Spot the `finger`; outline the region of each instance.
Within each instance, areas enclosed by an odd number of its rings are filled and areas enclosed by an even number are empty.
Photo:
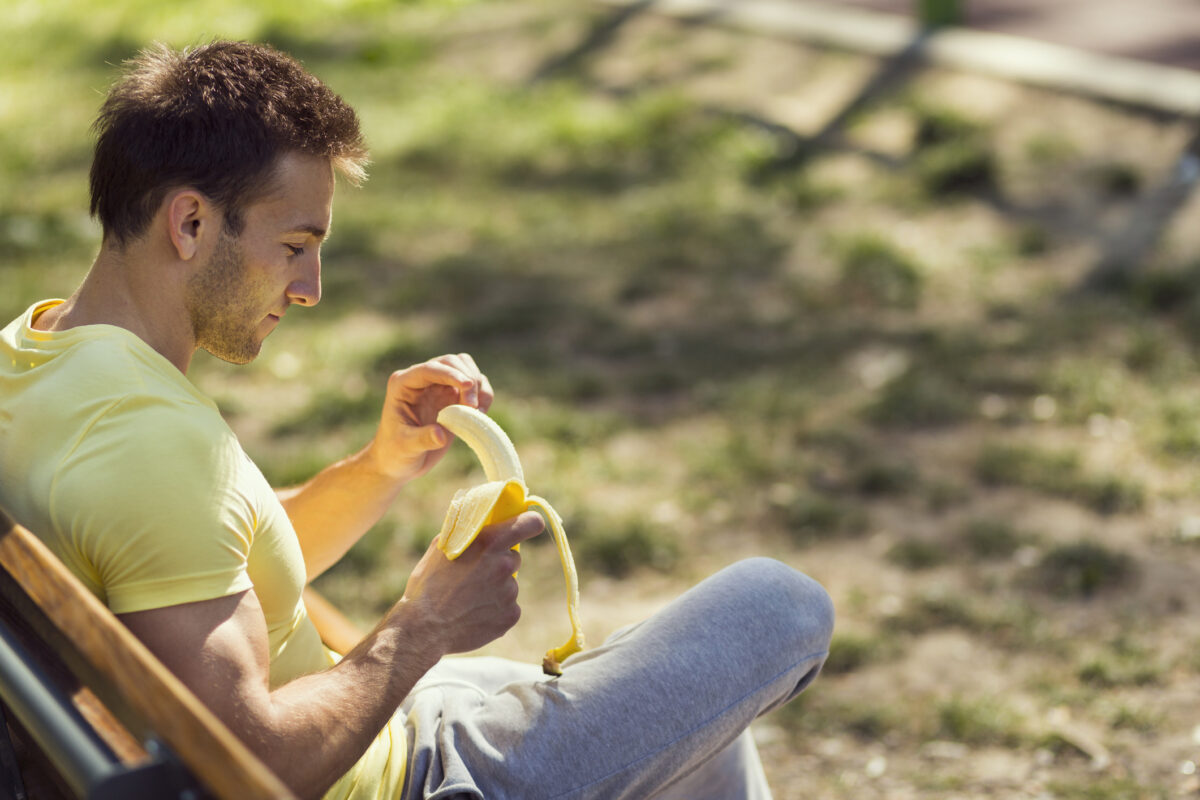
[[[478,408],[485,412],[489,409],[494,399],[494,393],[490,382],[469,353],[457,353],[457,358],[462,362],[465,372],[475,377],[478,387],[475,399]]]
[[[478,377],[482,375],[481,371],[471,355],[465,352],[457,353],[457,358],[465,367],[465,371]]]
[[[501,561],[500,571],[502,569],[502,574],[511,576],[516,574],[519,571],[521,563],[521,556],[518,550],[510,549],[501,552],[498,556]]]
[[[436,385],[441,385],[453,388],[458,396],[476,387],[476,379],[455,366],[439,361],[430,361],[392,373],[388,385],[389,394],[398,394],[407,389],[418,389]]]
[[[479,407],[479,385],[482,375],[472,357],[466,353],[444,355],[438,361],[454,368],[472,380],[472,384],[460,393],[459,402],[472,407]]]
[[[545,524],[540,514],[530,511],[526,511],[512,519],[486,527],[481,532],[481,536],[487,535],[489,549],[506,550],[538,535],[544,530]]]
[[[497,593],[497,600],[504,605],[515,604],[519,596],[519,584],[516,578],[512,577],[515,570],[510,570],[506,575],[506,580],[501,584],[501,588]]]
[[[481,374],[480,376],[478,397],[479,403],[478,408],[485,413],[489,410],[494,400],[494,393],[490,383],[486,376]]]

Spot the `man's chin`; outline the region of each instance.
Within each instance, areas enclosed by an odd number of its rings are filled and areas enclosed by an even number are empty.
[[[200,346],[207,352],[218,359],[234,365],[242,365],[249,364],[257,358],[261,350],[262,342],[257,342],[242,348]]]

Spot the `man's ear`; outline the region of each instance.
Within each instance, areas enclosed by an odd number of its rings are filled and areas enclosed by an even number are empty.
[[[169,193],[164,202],[169,239],[180,260],[187,261],[192,259],[203,247],[207,240],[216,236],[221,222],[221,216],[211,202],[201,193],[194,189],[184,188]]]

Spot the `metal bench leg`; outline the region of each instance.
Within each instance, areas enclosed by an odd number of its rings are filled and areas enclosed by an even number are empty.
[[[0,703],[0,789],[3,793],[4,800],[27,800],[27,795],[21,775],[14,745],[12,741],[8,726],[4,707]]]

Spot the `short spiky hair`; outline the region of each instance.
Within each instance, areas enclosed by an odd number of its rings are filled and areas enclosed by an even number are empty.
[[[354,183],[363,180],[367,154],[355,112],[336,94],[293,59],[269,46],[240,42],[218,41],[178,52],[161,45],[146,50],[129,63],[127,73],[111,88],[94,125],[97,140],[90,175],[91,213],[100,219],[106,239],[122,245],[144,233],[168,189],[188,185],[204,193],[224,211],[227,226],[236,234],[240,232],[244,207],[269,192],[273,170],[280,156],[295,151],[329,158],[335,167]]]

